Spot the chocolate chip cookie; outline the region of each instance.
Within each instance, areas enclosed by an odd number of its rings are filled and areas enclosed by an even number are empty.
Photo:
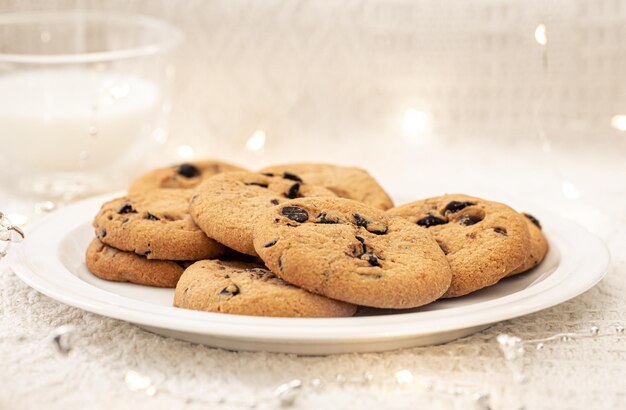
[[[159,260],[151,260],[131,252],[121,251],[102,243],[97,239],[93,239],[86,252],[86,263],[89,271],[99,278],[110,281],[129,282],[142,285],[157,287],[174,288],[183,272],[193,262],[179,262]]]
[[[174,188],[175,189],[189,189],[195,187],[208,178],[212,176],[223,172],[242,171],[246,171],[245,169],[234,165],[219,161],[211,160],[206,160],[202,161],[189,162],[167,167],[159,168],[151,171],[137,178],[131,185],[128,191],[131,193],[140,192],[149,190]]]
[[[278,276],[291,283],[310,291],[335,299],[360,305],[383,308],[412,308],[431,302],[442,296],[449,286],[452,274],[447,259],[429,232],[401,218],[388,215],[383,211],[349,199],[323,197],[294,199],[267,210],[255,225],[254,244],[256,251],[270,269]]]
[[[176,260],[195,260],[218,257],[226,252],[227,248],[212,239],[208,238],[192,220],[187,209],[193,190],[171,189],[161,189],[135,193],[106,202],[101,208],[93,223],[97,237],[104,243],[124,251],[133,252],[151,259]]]
[[[278,317],[350,317],[356,312],[356,306],[333,300],[311,293],[287,283],[260,264],[230,261],[204,260],[192,265],[185,271],[176,288],[174,306],[190,309],[242,315]]]
[[[256,255],[253,244],[253,227],[258,219],[266,210],[287,200],[293,198],[316,196],[335,196],[332,192],[323,187],[304,183],[299,177],[289,174],[278,176],[270,176],[256,173],[244,172],[225,173],[214,176],[198,186],[192,199],[189,210],[194,221],[208,236],[231,248],[243,253],[251,255]]]
[[[526,222],[530,233],[531,247],[530,252],[523,264],[517,268],[507,276],[510,276],[527,271],[540,263],[544,258],[547,253],[549,246],[547,240],[543,234],[541,225],[538,219],[527,213],[522,213],[526,218]]]
[[[504,204],[459,194],[451,194],[410,203],[387,211],[388,215],[404,217],[413,224],[432,234],[449,260],[453,275],[451,285],[443,297],[452,297],[461,296],[494,284],[520,266],[529,254],[531,245],[528,228],[523,216]]]
[[[360,168],[340,166],[329,164],[305,163],[298,164],[290,164],[271,166],[265,168],[259,172],[277,175],[283,175],[287,173],[296,176],[307,183],[323,186],[334,192],[337,196],[355,200],[366,204],[373,207],[385,210],[393,207],[393,203],[390,197],[372,176],[366,171]]]

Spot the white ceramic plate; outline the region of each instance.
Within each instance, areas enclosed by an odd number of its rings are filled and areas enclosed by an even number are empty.
[[[84,262],[84,253],[93,235],[91,220],[108,196],[89,199],[57,211],[27,230],[27,238],[19,247],[15,247],[13,269],[20,278],[35,289],[63,303],[106,316],[134,323],[152,332],[181,339],[234,350],[262,350],[306,354],[323,354],[385,350],[446,342],[483,329],[496,322],[532,313],[564,302],[591,288],[602,279],[608,268],[609,254],[603,242],[576,224],[545,213],[539,213],[551,248],[544,262],[528,273],[503,280],[497,285],[462,298],[442,300],[420,308],[403,311],[364,310],[352,318],[312,319],[266,318],[191,311],[172,307],[173,289],[162,289],[100,280],[89,273]]]

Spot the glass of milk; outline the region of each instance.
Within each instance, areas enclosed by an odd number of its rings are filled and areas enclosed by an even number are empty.
[[[0,161],[1,177],[26,193],[66,199],[119,187],[126,183],[166,133],[167,119],[170,110],[174,71],[171,54],[183,36],[178,29],[163,21],[147,16],[96,11],[73,11],[59,11],[0,14]]]

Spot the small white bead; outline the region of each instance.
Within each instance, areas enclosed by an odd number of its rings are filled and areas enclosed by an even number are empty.
[[[39,214],[50,212],[56,209],[56,205],[54,202],[45,200],[47,201],[36,202],[35,207],[35,211],[38,215]]]
[[[66,357],[72,351],[73,347],[73,343],[75,327],[71,325],[63,325],[54,329],[51,336],[52,337],[52,341],[58,353]]]

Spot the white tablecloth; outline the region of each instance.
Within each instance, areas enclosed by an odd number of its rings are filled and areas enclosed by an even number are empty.
[[[489,393],[492,408],[623,408],[626,398],[626,340],[625,336],[575,340],[546,345],[543,350],[527,349],[525,360],[526,384],[515,383],[494,338],[503,332],[526,339],[539,338],[563,331],[586,331],[594,325],[611,334],[613,325],[626,322],[626,205],[626,173],[622,153],[595,145],[577,150],[556,147],[548,156],[534,147],[499,147],[483,143],[414,150],[396,150],[397,161],[380,163],[365,155],[362,160],[398,198],[458,191],[510,201],[512,205],[522,205],[541,218],[540,208],[554,211],[583,225],[604,239],[612,253],[611,269],[603,281],[589,292],[551,309],[498,324],[478,334],[443,345],[372,354],[351,354],[323,357],[299,357],[295,355],[225,351],[154,335],[122,321],[109,319],[60,304],[26,286],[0,261],[0,409],[208,408],[202,400],[219,397],[244,401],[270,395],[277,385],[296,378],[306,382],[319,377],[322,387],[304,389],[294,404],[301,408],[406,408],[412,403],[451,409],[455,403],[446,396],[427,396],[414,386],[404,389],[387,383],[399,369],[408,369],[416,379],[426,378],[447,387],[459,386],[465,391],[476,389]],[[77,327],[71,356],[59,355],[49,340],[50,331],[65,323]],[[157,393],[150,397],[142,391],[131,391],[123,379],[129,369],[151,377]],[[32,203],[10,194],[6,189],[0,191],[0,207],[6,212],[31,212]],[[337,373],[352,378],[368,371],[374,379],[367,384],[340,384],[335,381]],[[572,197],[572,185],[581,195],[576,200],[563,195],[564,180],[572,184],[565,192]],[[465,409],[473,404],[463,394],[456,405]],[[273,407],[277,402],[268,402],[258,407]],[[223,408],[237,407],[227,401]]]

